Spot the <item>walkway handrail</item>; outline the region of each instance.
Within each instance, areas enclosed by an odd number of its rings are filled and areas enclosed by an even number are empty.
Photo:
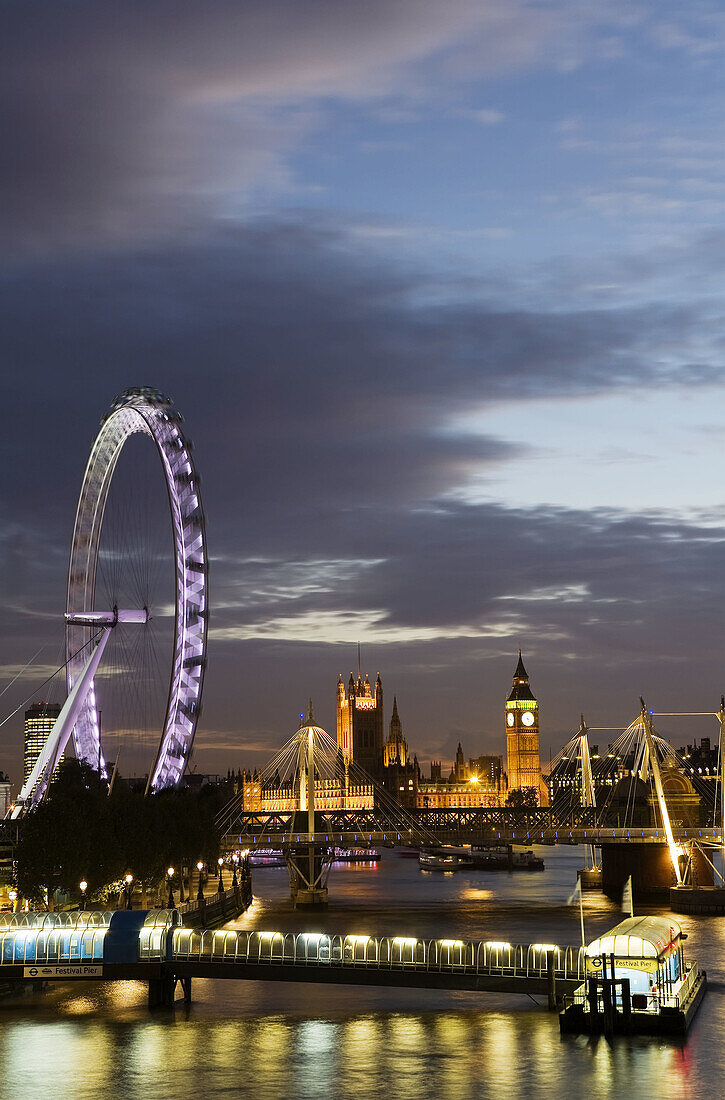
[[[174,930],[172,952],[175,959],[187,961],[233,962],[251,965],[313,966],[411,970],[432,972],[546,978],[552,974],[555,979],[583,980],[585,975],[584,949],[546,944],[512,944],[496,941],[469,942],[450,939],[423,940],[411,937],[373,937],[357,934],[296,933],[276,931],[201,931],[179,928]]]

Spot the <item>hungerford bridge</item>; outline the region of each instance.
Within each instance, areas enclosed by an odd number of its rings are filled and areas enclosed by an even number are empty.
[[[603,849],[603,873],[615,890],[632,874],[636,891],[682,883],[701,860],[692,854],[724,842],[722,820],[713,828],[689,829],[670,819],[659,764],[665,742],[655,736],[650,715],[642,703],[641,715],[631,728],[638,730],[633,773],[655,789],[658,827],[605,827],[597,819],[586,729],[569,743],[577,746],[581,792],[578,806],[560,814],[551,809],[454,809],[405,812],[379,789],[369,801],[349,798],[350,789],[372,783],[352,762],[342,761],[336,744],[310,719],[273,759],[279,796],[271,813],[245,810],[242,798],[233,799],[217,819],[226,851],[280,846],[287,854],[295,896],[304,904],[325,900],[326,853],[332,845],[473,843],[483,845],[547,843],[579,844]],[[76,756],[110,777],[102,749],[94,681],[112,633],[148,629],[149,606],[98,608],[96,598],[99,552],[112,479],[123,448],[131,436],[141,433],[152,441],[165,479],[169,504],[175,594],[173,642],[166,707],[157,754],[149,772],[148,791],[176,786],[184,774],[191,752],[200,709],[206,661],[208,618],[208,557],[199,479],[180,416],[169,398],[151,388],[128,389],[116,399],[102,421],[82,481],[71,547],[65,620],[67,699],[11,812],[17,822],[43,799],[56,766],[72,736]],[[341,796],[334,806],[329,796],[330,784],[338,784]],[[725,702],[717,716],[723,738]]]

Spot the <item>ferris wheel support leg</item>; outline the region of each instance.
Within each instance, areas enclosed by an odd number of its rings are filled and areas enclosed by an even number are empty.
[[[44,796],[56,765],[67,744],[88,692],[91,689],[96,672],[113,627],[110,625],[105,627],[95,648],[68,696],[47,738],[42,750],[28,779],[23,786],[12,814],[12,819],[18,818],[25,810],[38,804]]]

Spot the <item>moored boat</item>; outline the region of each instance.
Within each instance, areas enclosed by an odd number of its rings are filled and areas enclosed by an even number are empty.
[[[380,850],[375,848],[355,848],[335,847],[331,850],[333,862],[376,862],[380,860],[381,856]]]
[[[248,856],[250,866],[259,867],[277,867],[286,866],[286,861],[282,849],[262,848],[251,850]]]
[[[544,871],[544,861],[531,850],[521,852],[511,851],[506,845],[497,847],[473,848],[471,852],[474,866],[478,869],[489,871]]]
[[[428,849],[421,849],[419,855],[419,865],[421,869],[431,871],[454,871],[462,869],[469,869],[473,867],[473,861],[470,848],[443,847]]]

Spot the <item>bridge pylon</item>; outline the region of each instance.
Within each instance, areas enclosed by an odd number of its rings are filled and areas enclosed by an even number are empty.
[[[315,830],[316,778],[315,763],[315,739],[319,730],[315,727],[311,699],[306,723],[298,729],[299,753],[298,757],[299,795],[299,806],[301,814],[307,814],[307,832],[310,839],[306,842],[286,845],[284,851],[290,879],[291,896],[295,908],[317,908],[326,907],[328,903],[327,880],[331,863],[329,846],[314,842]]]
[[[578,735],[579,747],[578,755],[580,762],[581,798],[582,807],[596,808],[596,801],[588,736],[588,728],[582,713]],[[587,859],[584,866],[577,874],[583,890],[600,890],[602,883],[602,871],[597,862],[595,845],[586,846]]]

